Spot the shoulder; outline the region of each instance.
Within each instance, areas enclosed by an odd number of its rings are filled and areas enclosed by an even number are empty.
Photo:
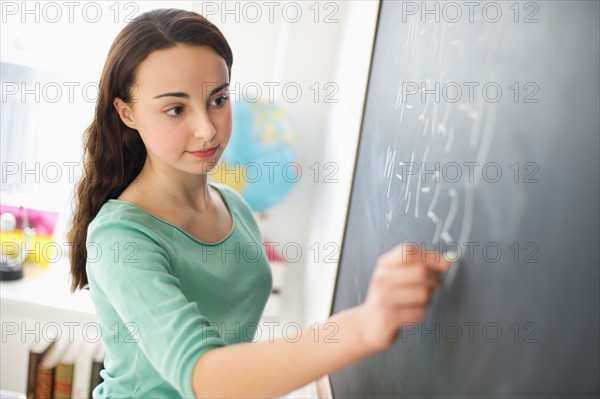
[[[90,286],[104,285],[109,286],[117,280],[130,278],[134,276],[141,278],[151,278],[151,272],[165,274],[171,273],[173,265],[177,260],[177,253],[172,244],[173,229],[163,227],[161,222],[144,210],[126,202],[110,200],[102,206],[97,215],[88,227],[86,241],[87,260],[86,267]]]
[[[96,244],[106,244],[106,239],[113,243],[122,240],[129,240],[144,241],[161,246],[162,243],[167,242],[172,238],[173,230],[171,227],[153,215],[131,203],[118,200],[109,200],[102,207],[88,227],[87,238],[88,243],[93,242]]]

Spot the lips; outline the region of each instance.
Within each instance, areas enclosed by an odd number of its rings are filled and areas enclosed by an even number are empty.
[[[218,148],[218,144],[217,146],[210,148],[199,150],[192,151],[188,151],[189,154],[195,157],[202,158],[206,158],[210,157],[215,154]]]

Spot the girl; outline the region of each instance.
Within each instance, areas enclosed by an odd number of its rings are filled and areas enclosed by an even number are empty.
[[[251,342],[273,283],[258,227],[243,197],[227,187],[207,182],[207,174],[214,168],[230,139],[232,120],[228,91],[233,57],[229,45],[219,30],[202,16],[189,11],[162,9],[139,15],[115,38],[102,73],[94,118],[85,135],[85,169],[76,191],[76,206],[70,231],[72,290],[88,288],[95,305],[103,339],[107,349],[103,382],[94,391],[94,397],[262,397],[283,395],[340,368],[392,345],[402,324],[421,321],[432,290],[440,286],[438,274],[449,266],[445,261],[398,246],[378,259],[364,304],[334,315],[328,321],[337,325],[336,343],[313,340],[328,335],[323,325],[318,335],[312,332],[265,342]]]

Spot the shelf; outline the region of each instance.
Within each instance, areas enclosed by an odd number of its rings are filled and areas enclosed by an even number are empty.
[[[18,310],[21,315],[46,313],[67,312],[71,314],[75,313],[84,318],[89,318],[95,320],[95,310],[88,291],[78,291],[74,293],[70,293],[69,268],[68,260],[64,259],[45,267],[33,264],[24,264],[24,277],[20,280],[0,282],[0,295],[2,310]]]

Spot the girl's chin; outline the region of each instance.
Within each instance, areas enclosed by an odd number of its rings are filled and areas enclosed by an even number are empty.
[[[200,174],[206,175],[207,174],[213,173],[213,172],[217,166],[217,162],[213,161],[211,162],[206,162],[193,168],[188,168],[187,171],[188,173],[197,175]]]

